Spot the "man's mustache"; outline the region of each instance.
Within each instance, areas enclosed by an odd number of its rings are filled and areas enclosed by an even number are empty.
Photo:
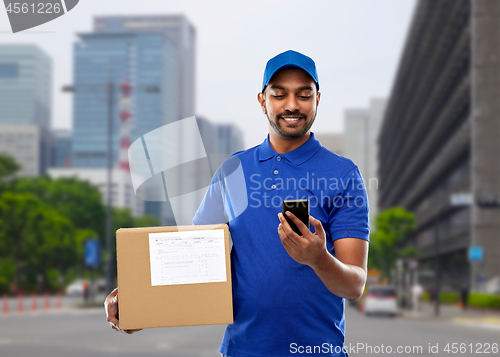
[[[282,117],[286,117],[293,116],[303,118],[307,118],[307,115],[303,113],[297,112],[299,111],[295,112],[288,111],[286,112],[280,113],[276,115],[276,118]]]

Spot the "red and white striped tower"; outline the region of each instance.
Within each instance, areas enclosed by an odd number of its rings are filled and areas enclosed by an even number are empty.
[[[120,131],[120,140],[119,144],[120,148],[119,155],[119,161],[118,166],[119,168],[129,172],[130,168],[128,160],[128,150],[130,146],[131,142],[130,137],[130,123],[132,119],[131,104],[132,104],[131,97],[132,88],[131,84],[127,82],[123,82],[120,86],[121,96],[119,102],[119,114],[121,122]]]

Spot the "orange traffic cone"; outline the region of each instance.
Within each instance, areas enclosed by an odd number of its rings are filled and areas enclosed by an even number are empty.
[[[7,294],[3,294],[3,315],[8,315],[8,298]]]

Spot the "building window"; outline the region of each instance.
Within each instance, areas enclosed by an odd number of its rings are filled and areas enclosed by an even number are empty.
[[[0,78],[17,78],[19,73],[18,63],[0,63]]]

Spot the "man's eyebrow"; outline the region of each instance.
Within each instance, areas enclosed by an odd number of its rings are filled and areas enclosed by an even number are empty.
[[[271,89],[287,90],[283,87],[283,86],[275,84],[273,85],[271,85]],[[306,90],[311,90],[312,92],[313,88],[310,86],[302,86],[298,88],[299,91]]]

